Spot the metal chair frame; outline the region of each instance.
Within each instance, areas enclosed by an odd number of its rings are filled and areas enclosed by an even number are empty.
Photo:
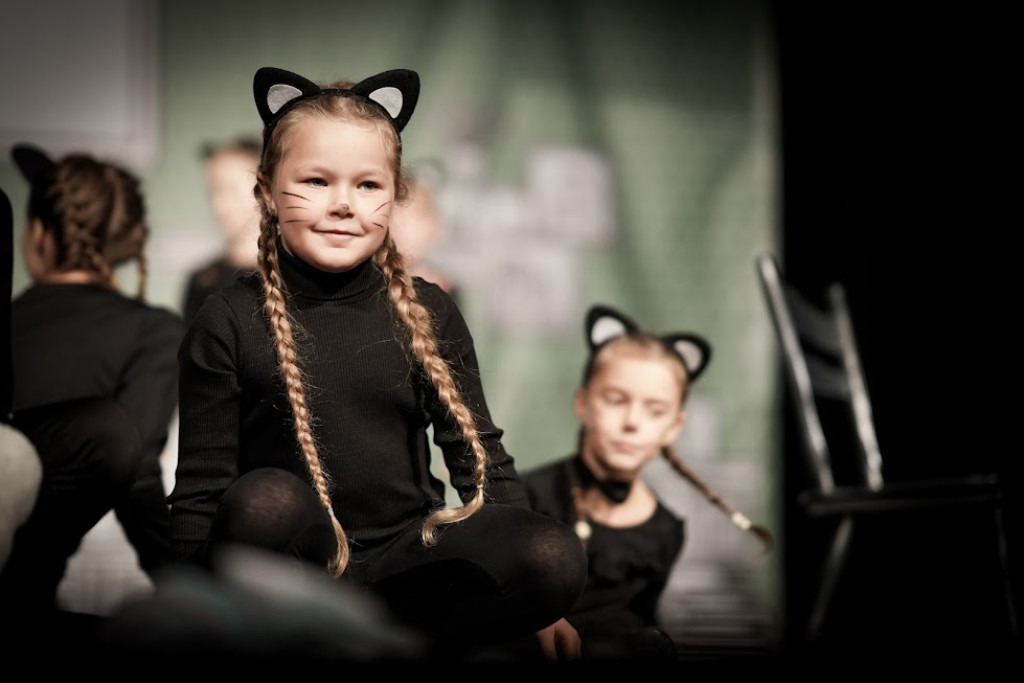
[[[857,521],[868,516],[886,515],[908,510],[966,505],[990,506],[1005,599],[1007,627],[1011,638],[1017,638],[1017,627],[1003,517],[1001,482],[996,474],[974,474],[961,477],[907,482],[886,482],[883,473],[883,458],[876,435],[872,408],[844,288],[839,282],[829,285],[824,305],[816,304],[785,280],[775,255],[765,252],[756,256],[756,270],[779,343],[789,392],[794,400],[801,435],[803,463],[813,483],[798,496],[799,507],[811,518],[835,520],[807,625],[806,638],[814,643],[821,635],[832,598],[841,579]],[[857,442],[852,450],[860,455],[856,470],[861,482],[836,484],[833,468],[833,454],[819,414],[818,401],[824,399],[838,401],[849,408]]]

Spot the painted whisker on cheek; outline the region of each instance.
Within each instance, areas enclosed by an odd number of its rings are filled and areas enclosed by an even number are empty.
[[[291,192],[286,191],[282,191],[283,196],[284,195],[291,196],[301,199],[305,201],[310,201],[305,197],[301,195]]]
[[[372,216],[380,213],[384,213],[384,219],[380,222],[374,220],[372,224],[380,228],[386,228],[390,217],[390,210],[388,210],[390,206],[393,202],[389,200],[389,201],[383,203],[374,210],[373,209]]]

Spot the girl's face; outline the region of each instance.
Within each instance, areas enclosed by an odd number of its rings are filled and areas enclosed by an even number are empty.
[[[584,429],[582,458],[598,477],[625,480],[635,479],[644,465],[659,454],[662,448],[673,443],[685,422],[681,402],[683,388],[676,370],[666,360],[619,353],[606,359],[597,366],[587,386],[578,389],[575,398],[575,412]]]
[[[345,272],[371,257],[385,240],[395,193],[394,179],[389,158],[378,129],[371,125],[343,122],[317,117],[310,117],[290,131],[289,144],[281,159],[273,179],[259,178],[261,191],[270,209],[277,214],[284,246],[291,254],[320,269],[329,272]]]
[[[260,228],[259,208],[253,193],[259,158],[254,152],[232,149],[226,149],[217,152],[206,160],[204,169],[213,215],[229,242],[246,239],[252,242],[254,251]]]

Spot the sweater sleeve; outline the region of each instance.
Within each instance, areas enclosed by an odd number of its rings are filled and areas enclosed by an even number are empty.
[[[493,423],[486,401],[478,361],[472,336],[464,318],[452,298],[436,285],[417,280],[421,298],[435,316],[435,332],[441,353],[449,365],[467,408],[476,418],[477,428],[489,459],[486,475],[485,495],[488,502],[497,502],[528,508],[528,500],[511,455],[507,453],[501,440],[504,432]],[[464,438],[460,427],[431,388],[429,404],[435,443],[442,451],[451,482],[464,502],[470,500],[476,493],[474,473],[475,459]]]
[[[139,431],[145,454],[159,455],[165,447],[178,396],[178,366],[176,354],[184,332],[183,320],[175,313],[160,309],[154,309],[143,316],[137,330],[137,336],[134,351],[119,379],[117,399],[133,419]]]
[[[238,326],[236,317],[224,298],[219,295],[211,295],[209,305],[203,307],[187,330],[179,350],[179,428],[178,459],[174,488],[170,496],[170,531],[174,551],[179,561],[193,561],[207,538],[218,503],[227,487],[238,475],[239,426],[241,393],[237,377]]]

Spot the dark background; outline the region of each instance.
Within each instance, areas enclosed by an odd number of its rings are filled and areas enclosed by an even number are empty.
[[[1024,574],[1021,544],[1021,485],[1015,462],[1021,451],[1009,434],[1017,418],[1017,303],[1010,295],[1018,250],[1010,236],[1019,223],[1012,186],[1019,145],[1008,121],[1017,110],[1009,95],[1019,87],[1010,72],[1009,18],[961,5],[894,8],[884,3],[776,3],[774,8],[779,64],[783,172],[782,253],[785,275],[802,287],[819,288],[836,279],[845,284],[862,354],[888,480],[997,471],[1006,484],[1011,563],[1017,575]],[[977,521],[966,514],[921,516],[900,527],[873,529],[877,546],[860,545],[868,585],[841,587],[831,640],[854,649],[936,635],[999,634],[998,595],[991,592],[998,575],[986,561],[992,545],[979,539]],[[817,569],[812,536],[789,516],[787,522],[786,591],[790,629],[799,628]],[[785,500],[788,511],[800,484],[791,406],[787,404]],[[1015,587],[1019,616],[1022,587]],[[791,647],[799,635],[789,632]]]

